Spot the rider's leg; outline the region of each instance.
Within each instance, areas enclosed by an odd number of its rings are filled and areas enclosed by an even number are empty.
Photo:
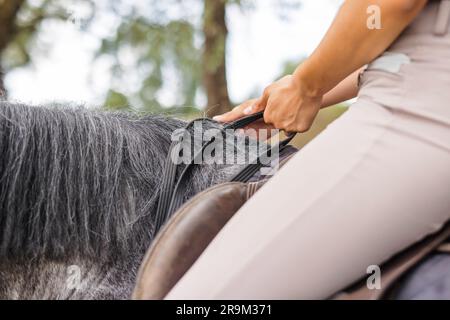
[[[381,263],[397,252],[440,228],[450,217],[450,130],[448,126],[380,106],[368,101],[358,101],[350,110],[301,151],[238,212],[213,241],[193,266],[168,295],[168,299],[289,298],[326,298],[365,274],[368,266]]]

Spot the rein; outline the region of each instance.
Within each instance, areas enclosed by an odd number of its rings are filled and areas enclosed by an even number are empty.
[[[161,186],[157,209],[155,227],[155,235],[170,217],[183,203],[183,198],[182,189],[183,185],[189,182],[187,175],[203,154],[205,148],[215,141],[215,137],[213,137],[203,145],[200,151],[195,154],[190,160],[181,173],[176,181],[177,168],[182,164],[175,164],[172,160],[172,153],[180,154],[181,144],[173,141],[169,149],[165,162]],[[229,180],[231,182],[248,182],[254,174],[255,174],[264,166],[261,162],[261,158],[270,154],[276,150],[282,151],[293,138],[296,134],[291,134],[285,139],[256,157],[256,162],[247,165]],[[235,130],[246,126],[254,122],[263,118],[263,112],[258,112],[225,125],[221,133],[228,129]],[[205,120],[205,118],[200,118],[192,121],[187,124],[184,129],[186,131],[197,121]]]

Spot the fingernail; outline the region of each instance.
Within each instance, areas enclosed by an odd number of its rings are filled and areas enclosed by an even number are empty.
[[[216,121],[218,121],[223,117],[219,116],[214,116],[212,119]]]
[[[243,113],[247,115],[251,114],[253,112],[254,106],[252,106],[254,105],[250,106],[243,110]]]

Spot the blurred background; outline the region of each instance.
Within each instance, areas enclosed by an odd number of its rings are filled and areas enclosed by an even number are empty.
[[[2,73],[0,87],[4,89],[6,99],[34,104],[54,102],[77,103],[113,110],[136,110],[142,112],[165,113],[188,119],[201,115],[211,116],[225,112],[235,105],[249,98],[257,97],[265,86],[284,75],[292,72],[298,64],[314,50],[329,26],[342,0],[113,0],[0,0],[0,52]],[[297,140],[296,144],[300,146],[306,143],[347,109],[344,104],[321,111],[312,129]]]

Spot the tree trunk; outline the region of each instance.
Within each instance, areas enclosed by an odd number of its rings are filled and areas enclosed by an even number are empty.
[[[223,113],[230,110],[231,103],[229,98],[226,75],[226,42],[228,32],[225,19],[226,9],[226,4],[227,0],[204,0],[203,31],[205,39],[204,41],[202,62],[203,64],[203,83],[207,97],[207,105],[206,112],[208,116],[212,116]]]
[[[25,1],[26,0],[0,0],[0,56],[3,51],[8,45],[10,41],[14,38],[16,29],[15,21],[18,12]],[[0,98],[5,95],[5,90],[3,84],[3,76],[1,64],[0,65]]]
[[[2,100],[6,100],[6,95],[7,97],[6,90],[4,84],[3,77],[4,79],[4,74],[3,74],[1,66],[0,67],[0,101]]]

